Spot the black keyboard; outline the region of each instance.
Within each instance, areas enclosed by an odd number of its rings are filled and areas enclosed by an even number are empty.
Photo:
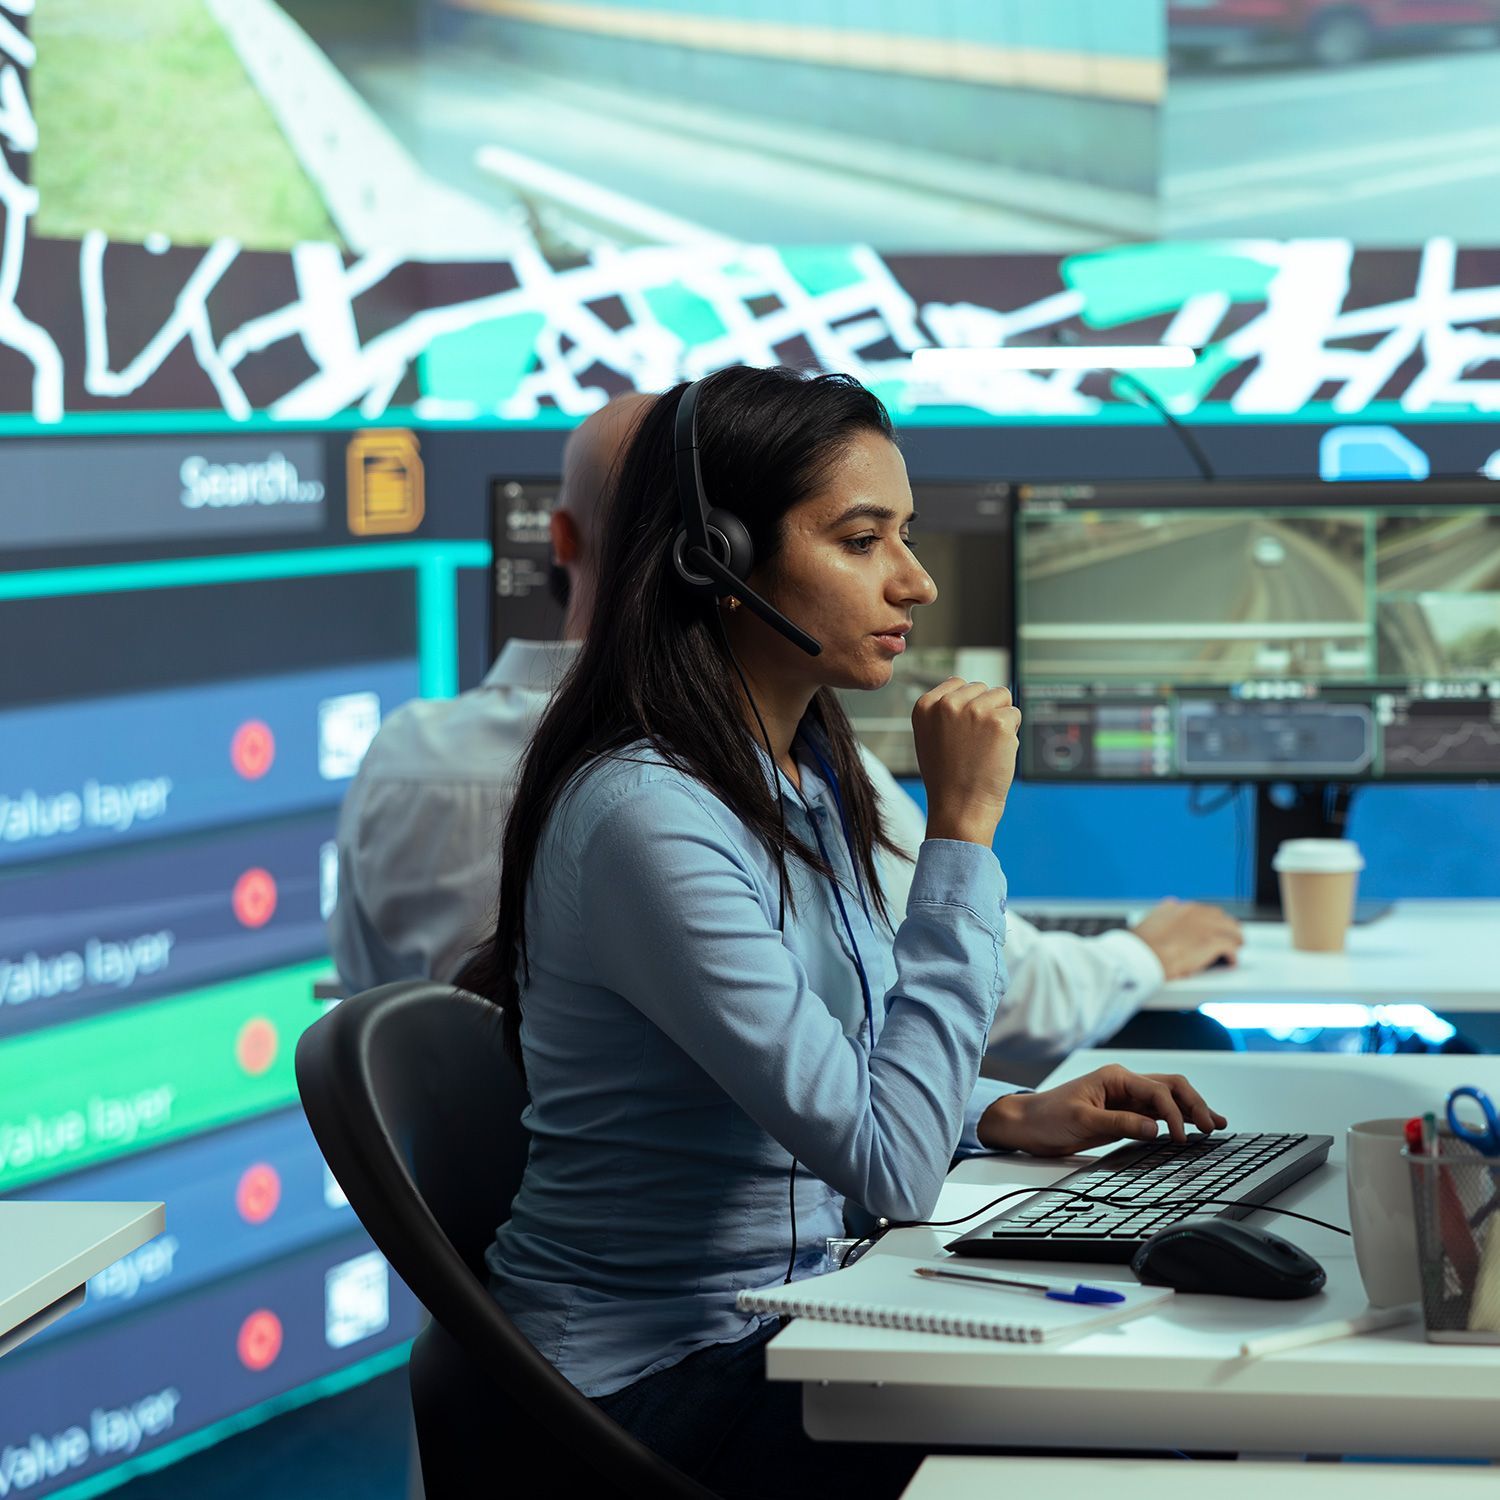
[[[1019,1199],[995,1217],[945,1247],[958,1255],[994,1258],[1129,1263],[1142,1241],[1158,1230],[1192,1216],[1241,1218],[1325,1161],[1334,1138],[1326,1135],[1226,1133],[1124,1145],[1030,1197]],[[1064,1195],[1059,1189],[1088,1194],[1091,1201]]]
[[[1129,924],[1124,916],[1082,913],[1032,913],[1023,909],[1017,913],[1041,932],[1062,931],[1085,937],[1097,936],[1105,932],[1126,928]]]

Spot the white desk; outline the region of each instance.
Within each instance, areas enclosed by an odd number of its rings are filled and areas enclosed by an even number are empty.
[[[1168,1309],[1057,1348],[1000,1346],[992,1342],[796,1319],[768,1346],[768,1378],[804,1382],[804,1424],[814,1438],[944,1445],[1217,1449],[1253,1453],[1325,1452],[1428,1456],[1500,1457],[1500,1348],[1427,1344],[1420,1323],[1255,1360],[1237,1355],[1243,1337],[1356,1314],[1366,1305],[1348,1238],[1307,1225],[1257,1214],[1248,1222],[1268,1224],[1318,1257],[1328,1270],[1328,1287],[1314,1298],[1285,1303],[1216,1297],[1179,1297]],[[1430,1109],[1457,1082],[1475,1082],[1500,1092],[1500,1057],[1132,1053],[1140,1072],[1181,1071],[1240,1129],[1299,1129],[1335,1135],[1330,1162],[1284,1192],[1279,1202],[1338,1224],[1348,1224],[1343,1167],[1343,1130],[1351,1121]],[[936,1217],[951,1217],[975,1209],[1009,1185],[1044,1186],[1078,1163],[995,1156],[965,1163],[952,1175]],[[958,1231],[910,1230],[890,1234],[873,1253],[927,1259]],[[1048,1274],[1129,1277],[1128,1268],[1049,1264]],[[1085,1051],[1068,1060],[1049,1081],[1075,1076],[1110,1059]]]
[[[1422,1003],[1439,1012],[1500,1011],[1500,901],[1402,901],[1377,922],[1351,929],[1344,954],[1304,954],[1291,949],[1288,929],[1283,924],[1247,923],[1238,967],[1212,970],[1164,985],[1147,1003],[1150,1009],[1182,1010],[1217,1001],[1355,1001],[1368,1004]]]
[[[1261,1500],[1277,1486],[1297,1500],[1426,1500],[1495,1500],[1497,1476],[1489,1466],[1421,1464],[1416,1465],[1219,1463],[1210,1466],[1178,1459],[1144,1460],[942,1456],[925,1459],[901,1500],[1021,1500],[1035,1496],[1108,1496],[1110,1500],[1203,1500],[1207,1491],[1217,1500]]]
[[[1345,953],[1328,955],[1295,952],[1284,923],[1244,923],[1245,941],[1237,967],[1211,970],[1163,985],[1146,1003],[1145,1009],[1175,1011],[1194,1009],[1205,1003],[1232,1001],[1349,1001],[1371,1004],[1417,1002],[1440,1012],[1500,1012],[1500,900],[1415,900],[1395,903],[1391,911],[1374,923],[1350,929]],[[1150,908],[1148,904],[1111,902],[1016,902],[1020,911],[1116,913],[1134,922]]]
[[[82,1303],[88,1279],[163,1231],[165,1220],[163,1203],[58,1202],[0,1202],[0,1356]]]

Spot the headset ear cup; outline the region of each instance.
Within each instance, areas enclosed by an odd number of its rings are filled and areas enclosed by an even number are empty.
[[[728,557],[721,559],[728,570],[741,580],[747,579],[754,566],[754,547],[748,531],[736,514],[723,509],[714,508],[706,515],[706,523],[711,533],[716,531],[723,536],[728,548]]]

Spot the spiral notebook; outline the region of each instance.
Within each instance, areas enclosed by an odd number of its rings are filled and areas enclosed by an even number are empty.
[[[926,1262],[885,1254],[868,1256],[847,1269],[777,1287],[739,1292],[736,1303],[740,1311],[819,1319],[859,1325],[982,1338],[1017,1343],[1055,1343],[1072,1339],[1161,1307],[1173,1297],[1171,1289],[1089,1279],[1089,1285],[1105,1285],[1125,1296],[1122,1302],[1105,1305],[1084,1305],[1055,1301],[1037,1292],[991,1284],[940,1280],[915,1275],[916,1265],[952,1265],[954,1261]],[[1063,1278],[1017,1274],[1029,1279],[1061,1285]],[[984,1276],[984,1270],[963,1262],[964,1275]]]

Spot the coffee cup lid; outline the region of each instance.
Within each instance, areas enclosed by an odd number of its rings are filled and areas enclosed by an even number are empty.
[[[1357,872],[1365,867],[1356,841],[1341,839],[1305,838],[1282,841],[1273,859],[1273,869],[1290,873],[1342,873]]]

